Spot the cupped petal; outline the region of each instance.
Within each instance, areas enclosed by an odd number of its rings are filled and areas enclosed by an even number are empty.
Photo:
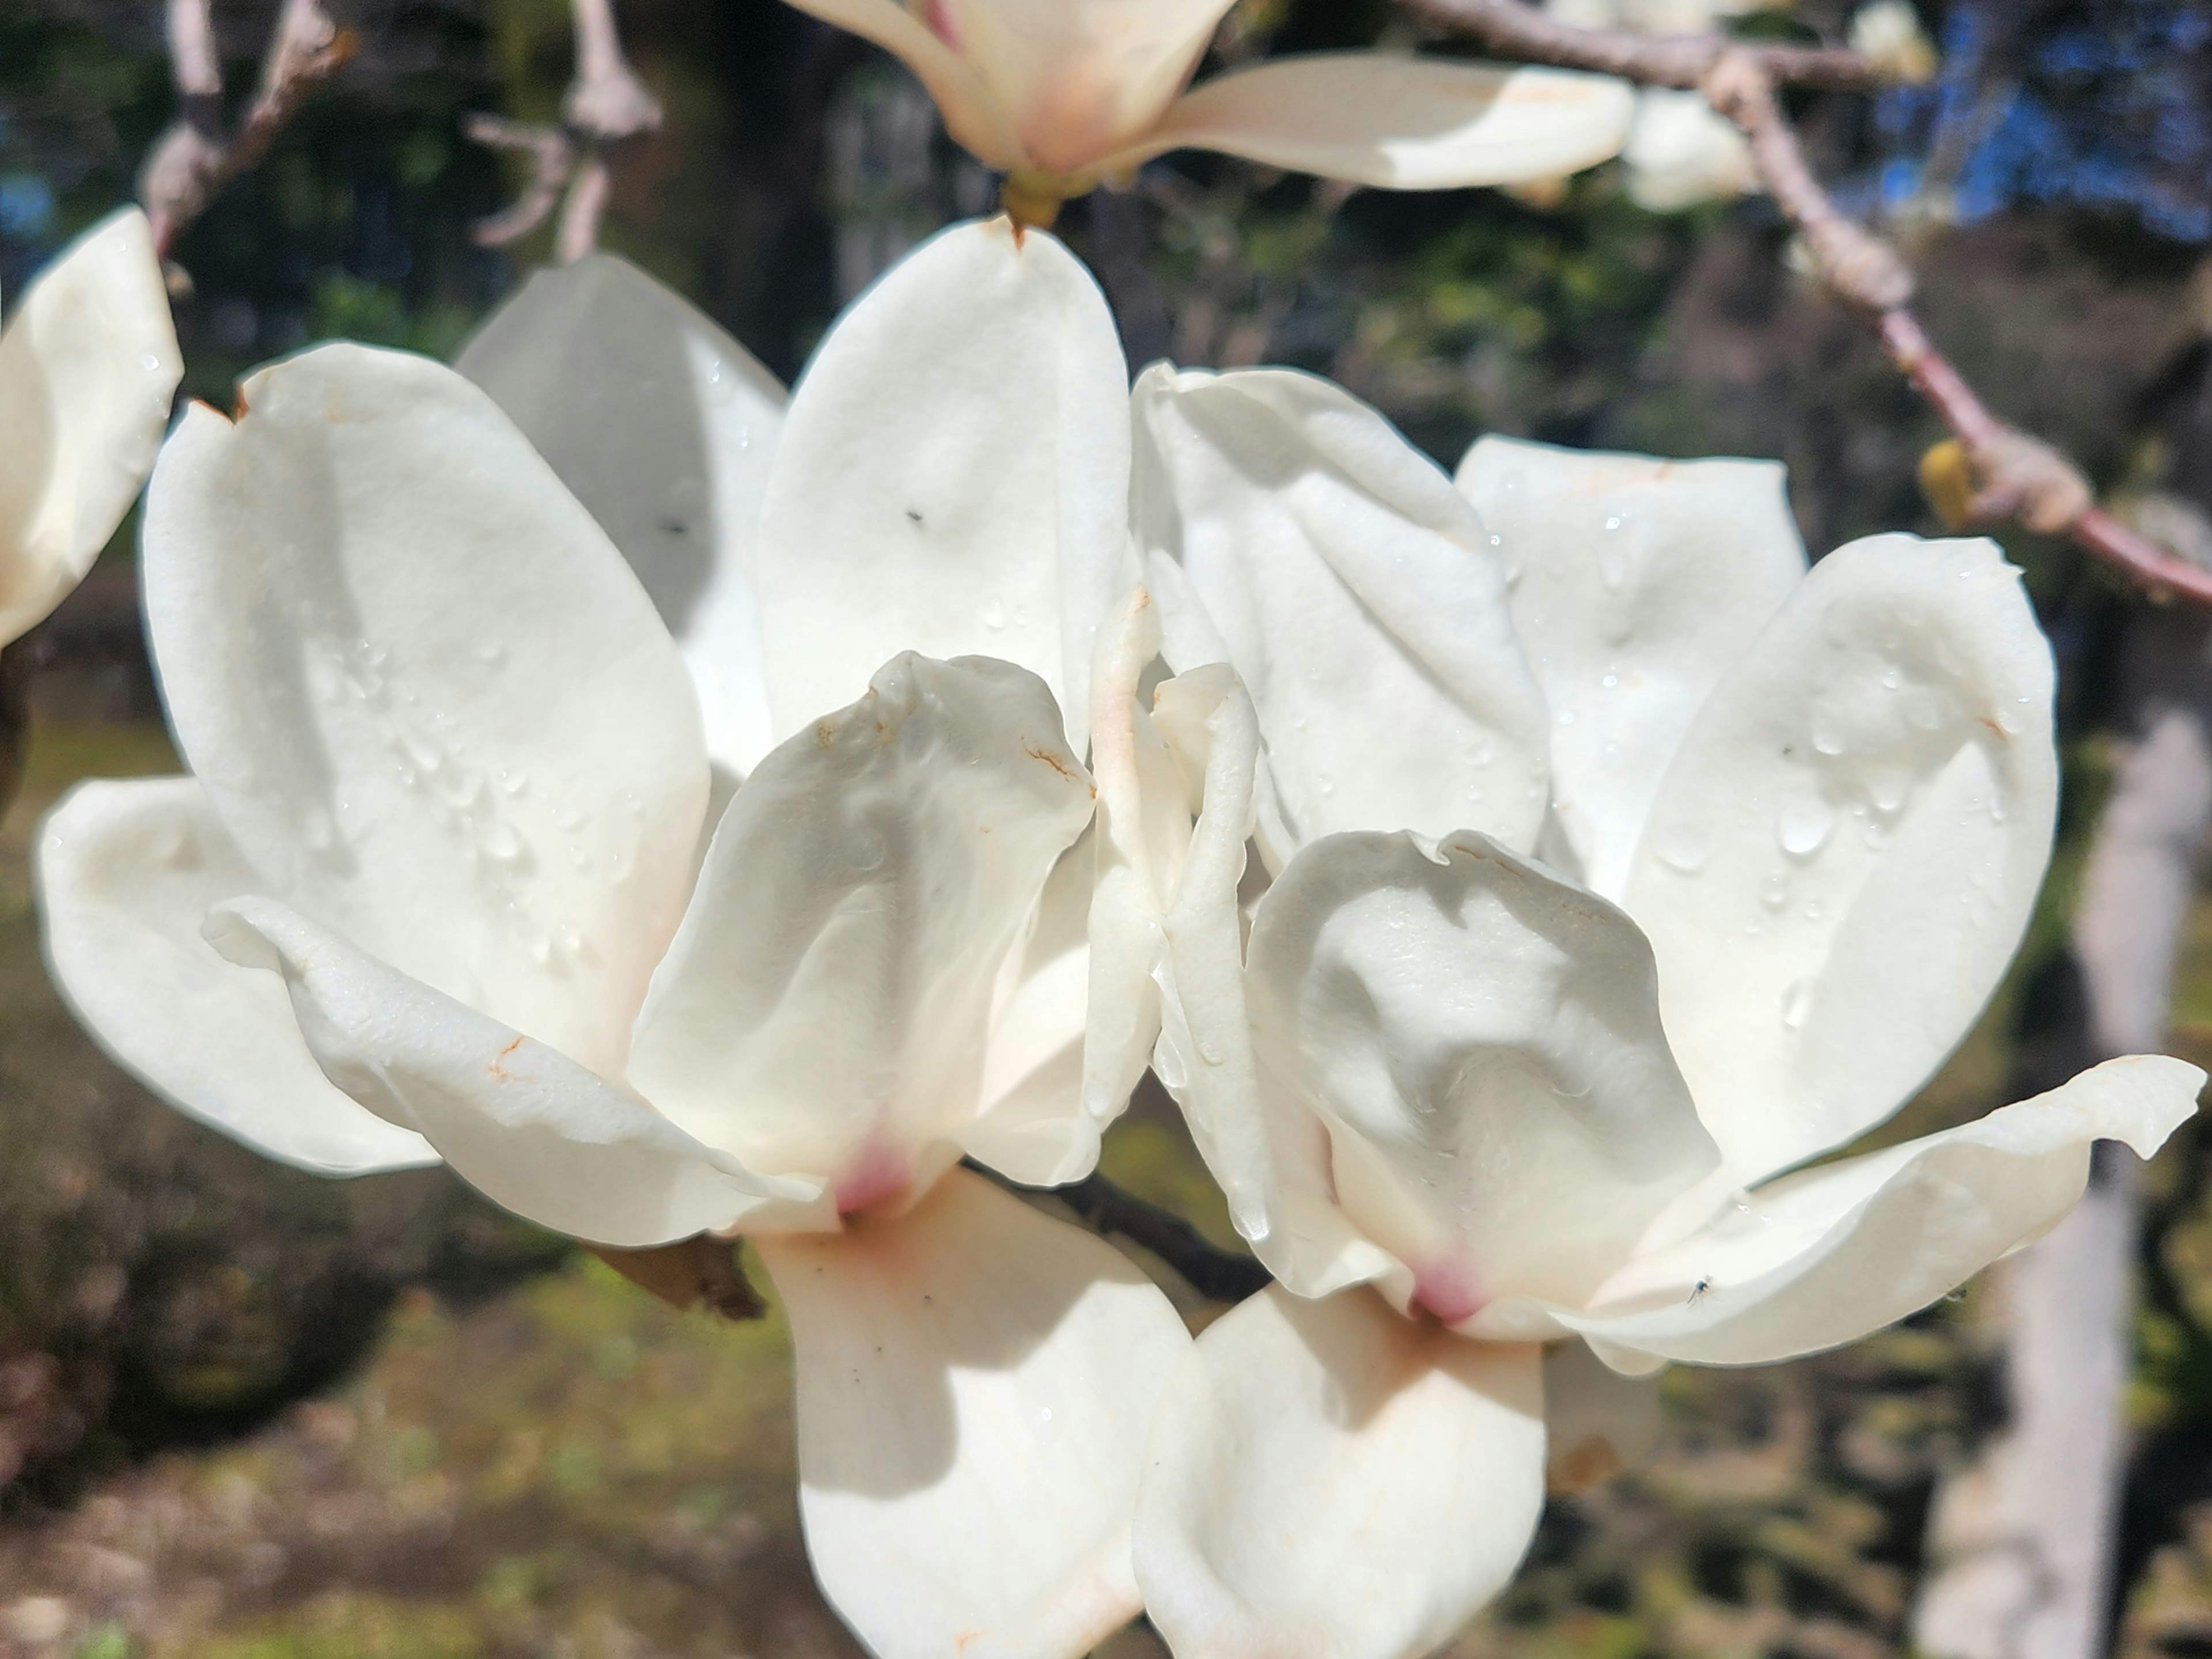
[[[783,386],[746,349],[672,290],[617,256],[595,252],[568,264],[540,270],[482,326],[459,354],[454,368],[490,395],[625,556],[682,651],[698,693],[708,753],[720,767],[741,778],[772,745],[751,570],[752,544],[787,400]]]
[[[1627,1258],[1652,1220],[1718,1163],[1660,1030],[1650,947],[1619,909],[1480,836],[1456,836],[1430,851],[1409,835],[1345,834],[1306,848],[1270,889],[1254,922],[1248,957],[1254,1039],[1267,1063],[1328,1124],[1338,1200],[1363,1232],[1411,1269],[1415,1299],[1449,1324],[1465,1322],[1500,1296],[1583,1300]]]
[[[1022,1185],[1051,1187],[1081,1179],[1096,1167],[1103,1128],[1118,1111],[1094,1116],[1082,1092],[1091,954],[1086,926],[1097,863],[1093,830],[1088,829],[1056,861],[1040,895],[1024,941],[1006,957],[996,988],[984,1056],[979,1115],[959,1134],[964,1152]]]
[[[799,9],[875,43],[901,59],[919,77],[936,104],[950,136],[987,166],[998,171],[1013,171],[1028,162],[1005,107],[975,68],[898,0],[791,0]]]
[[[1718,1364],[1763,1364],[1843,1345],[1932,1304],[1990,1262],[2039,1237],[2069,1212],[2086,1184],[2093,1141],[2116,1139],[2148,1158],[2193,1111],[2206,1076],[2199,1068],[2162,1056],[2133,1056],[2106,1062],[2051,1091],[1964,1126],[1876,1152],[1803,1171],[1740,1196],[1717,1221],[1676,1243],[1629,1262],[1585,1311],[1553,1310],[1559,1322],[1612,1346],[1666,1358]]]
[[[1465,1341],[1431,1324],[1405,1320],[1365,1290],[1307,1302],[1272,1285],[1206,1328],[1170,1380],[1152,1436],[1138,1506],[1134,1554],[1148,1613],[1179,1659],[1413,1659],[1443,1643],[1511,1578],[1542,1509],[1546,1437],[1539,1348]]]
[[[556,1050],[414,980],[272,898],[251,896],[227,901],[209,915],[204,931],[214,949],[243,969],[270,969],[289,992],[298,1030],[328,1080],[380,1117],[417,1132],[464,1177],[497,1203],[536,1223],[596,1243],[640,1248],[744,1226],[836,1225],[819,1183],[764,1177],[688,1137],[665,1119]]]
[[[842,1209],[859,1209],[911,1190],[937,1148],[949,1147],[979,1114],[994,996],[1009,953],[1020,947],[1048,877],[1092,814],[1089,781],[1060,738],[1060,717],[1042,683],[1026,671],[986,658],[939,663],[908,654],[885,665],[862,700],[772,751],[738,793],[709,848],[696,894],[639,1016],[629,1079],[678,1125],[759,1170],[829,1179]]]
[[[1579,451],[1488,435],[1470,448],[1456,475],[1510,574],[1513,622],[1551,713],[1552,803],[1587,886],[1619,902],[1652,799],[1685,732],[1713,688],[1805,576],[1806,559],[1784,494],[1785,471],[1778,463],[1735,459],[1667,460],[1638,455]]]
[[[1641,1460],[1657,1441],[1662,1419],[1657,1381],[1650,1375],[1626,1376],[1601,1360],[1584,1341],[1571,1340],[1546,1348],[1543,1376],[1547,1447],[1547,1486],[1553,1492],[1577,1492],[1607,1480]]]
[[[1627,137],[1633,109],[1632,91],[1617,80],[1549,69],[1482,64],[1361,52],[1289,57],[1220,76],[1187,93],[1142,141],[1099,165],[1107,174],[1130,171],[1149,158],[1180,148],[1211,149],[1273,166],[1383,188],[1431,190],[1553,179],[1616,155]]]
[[[1188,81],[1231,0],[1113,0],[1071,4],[1066,0],[927,0],[925,14],[939,34],[975,69],[1007,113],[1032,167],[1054,175],[1076,174],[1154,128]]]
[[[162,453],[147,507],[143,580],[149,629],[179,744],[240,851],[276,895],[411,976],[561,1049],[605,1077],[619,1077],[629,1023],[684,906],[708,786],[697,700],[680,657],[643,591],[601,531],[488,396],[449,368],[403,354],[335,344],[277,363],[246,380],[237,423],[195,404]]]
[[[1133,398],[1137,441],[1132,514],[1143,548],[1178,563],[1256,706],[1267,760],[1258,815],[1261,851],[1278,870],[1298,846],[1339,830],[1410,828],[1434,836],[1471,824],[1524,849],[1534,844],[1545,808],[1545,715],[1541,696],[1512,632],[1503,571],[1475,515],[1443,474],[1373,410],[1322,379],[1291,371],[1176,372],[1162,364],[1141,376]]]
[[[143,213],[132,207],[115,213],[85,232],[32,283],[0,336],[0,646],[13,641],[45,617],[76,585],[112,534],[148,477],[183,368],[161,270]]]
[[[225,961],[201,936],[202,920],[215,904],[255,890],[258,879],[237,852],[191,777],[86,782],[71,790],[43,822],[36,848],[34,880],[52,977],[82,1023],[118,1061],[183,1111],[268,1157],[324,1175],[345,1176],[433,1164],[439,1156],[417,1133],[373,1115],[327,1081],[301,1039],[281,981]]]
[[[1633,122],[1622,153],[1631,199],[1650,212],[1678,212],[1709,202],[1732,198],[1759,189],[1759,173],[1742,130],[1715,111],[1703,92],[1649,87],[1639,93]]]
[[[1887,535],[1850,544],[1820,562],[1716,689],[1684,739],[1659,789],[1628,883],[1626,905],[1653,943],[1667,1035],[1701,1112],[1742,1184],[1846,1142],[1892,1114],[1939,1065],[1983,1007],[2021,938],[2048,857],[2058,781],[2051,731],[2052,660],[2018,578],[1992,543]]]
[[[1058,699],[1078,754],[1084,750],[1090,665],[1097,630],[1132,579],[1127,535],[1129,440],[1126,370],[1109,310],[1096,283],[1058,240],[1000,219],[953,227],[901,260],[840,319],[821,345],[794,393],[763,516],[757,556],[775,735],[783,738],[859,696],[878,665],[903,650],[943,658],[973,653],[1007,659],[1042,676]]]
[[[1189,1339],[1164,1295],[1103,1241],[1040,1213],[965,1171],[953,1170],[903,1216],[866,1218],[841,1235],[760,1239],[761,1255],[789,1311],[795,1349],[800,1510],[814,1571],[830,1600],[879,1659],[1078,1659],[1139,1611],[1128,1539],[1146,1424]]]

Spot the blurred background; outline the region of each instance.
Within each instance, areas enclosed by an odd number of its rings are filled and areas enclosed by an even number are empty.
[[[89,1046],[46,985],[28,899],[27,851],[40,816],[74,779],[173,769],[141,642],[129,522],[83,587],[6,659],[6,693],[31,719],[24,788],[0,826],[0,1654],[191,1659],[632,1659],[857,1653],[813,1591],[797,1539],[785,1328],[671,1312],[596,1261],[504,1217],[436,1170],[333,1184],[267,1164],[158,1105]],[[1638,205],[1618,165],[1530,196],[1357,192],[1215,157],[1153,163],[1129,195],[1073,205],[1060,228],[1106,280],[1133,361],[1297,364],[1343,381],[1447,465],[1482,431],[1660,453],[1778,456],[1814,552],[1875,529],[1936,530],[1914,475],[1937,429],[1854,319],[1794,273],[1785,225],[1758,196],[1659,214]],[[2212,559],[2212,4],[2197,0],[1949,0],[1920,13],[1944,65],[1928,85],[1792,100],[1814,165],[1848,211],[1896,240],[1918,267],[1928,331],[1999,412],[2069,450],[2114,505],[2185,556]],[[1657,1450],[1630,1475],[1553,1503],[1520,1582],[1452,1650],[1461,1656],[1873,1656],[1908,1652],[1948,1548],[1936,1511],[1966,1506],[2023,1407],[2022,1290],[2005,1271],[1891,1333],[1836,1355],[1750,1372],[1673,1370]],[[494,250],[471,234],[521,191],[520,164],[463,136],[471,112],[550,120],[572,71],[569,15],[562,0],[372,0],[342,13],[360,49],[177,246],[187,392],[224,405],[250,365],[333,335],[447,356],[551,247],[551,229]],[[994,197],[896,64],[773,0],[622,0],[624,45],[667,119],[615,147],[604,242],[682,290],[787,380],[839,307],[906,246]],[[2124,1012],[2182,1056],[2212,1064],[2212,908],[2182,900],[2212,804],[2212,671],[2203,616],[2131,595],[2063,544],[2008,534],[2059,654],[2067,782],[2058,857],[2022,959],[1979,1030],[1883,1139],[1942,1126],[2045,1085],[2112,1043],[2070,934],[2092,841],[2157,888],[2116,925],[2152,980]],[[2212,1146],[2192,1126],[2141,1180],[2114,1170],[2098,1187],[2120,1252],[2077,1312],[2121,1345],[2124,1432],[2108,1445],[2120,1492],[2084,1653],[2212,1655]],[[156,0],[0,0],[0,295],[117,204],[174,109]],[[1413,38],[1403,15],[1371,0],[1239,0],[1215,61]],[[1143,1105],[1109,1139],[1108,1171],[1234,1241],[1170,1114]],[[217,0],[214,18],[234,98],[251,91],[272,0]],[[1843,38],[1844,7],[1812,0],[1733,27],[1781,38]],[[1160,1651],[1141,1628],[1115,1639],[1121,1659]]]

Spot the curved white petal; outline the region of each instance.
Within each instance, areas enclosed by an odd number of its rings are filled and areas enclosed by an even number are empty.
[[[1059,241],[1000,219],[953,227],[901,260],[833,326],[794,392],[762,520],[757,562],[775,733],[784,738],[859,696],[878,665],[904,649],[944,659],[971,652],[1006,659],[1041,674],[1058,698],[1077,752],[1083,750],[1091,660],[1097,629],[1131,579],[1126,530],[1129,445],[1126,371],[1109,313],[1096,283]]]
[[[1547,1447],[1547,1486],[1553,1492],[1577,1492],[1597,1485],[1640,1461],[1656,1442],[1662,1425],[1658,1384],[1651,1376],[1625,1376],[1599,1358],[1585,1341],[1571,1340],[1546,1348],[1543,1376]]]
[[[1490,435],[1470,448],[1456,474],[1510,574],[1512,620],[1550,709],[1553,804],[1588,886],[1618,902],[1653,798],[1687,726],[1716,684],[1804,577],[1807,561],[1784,496],[1784,470],[1778,463],[1735,459],[1666,460],[1637,455],[1577,451]]]
[[[1273,1285],[1207,1327],[1171,1379],[1150,1442],[1136,1519],[1136,1564],[1148,1613],[1179,1659],[1413,1659],[1445,1641],[1511,1577],[1534,1531],[1542,1505],[1545,1434],[1538,1348],[1465,1341],[1432,1325],[1405,1320],[1365,1290],[1304,1302]]]
[[[908,654],[885,665],[863,699],[772,751],[738,792],[714,836],[692,902],[639,1016],[629,1075],[637,1087],[686,1130],[760,1170],[829,1179],[842,1209],[861,1209],[910,1188],[933,1145],[951,1142],[981,1109],[985,1043],[1002,965],[1023,938],[1048,877],[1091,816],[1089,781],[1060,738],[1060,716],[1042,682],[1024,671],[987,658],[939,663]]]
[[[180,1109],[270,1158],[325,1175],[352,1175],[436,1164],[439,1156],[419,1135],[374,1115],[327,1082],[301,1039],[281,982],[223,960],[201,936],[201,922],[212,905],[255,890],[259,880],[236,852],[193,778],[86,782],[71,790],[46,817],[39,834],[34,877],[48,960],[57,983],[82,1021],[112,1056]]]
[[[930,0],[926,14],[949,43],[975,69],[1007,112],[1031,166],[1048,174],[1078,174],[1154,127],[1188,82],[1231,0],[1108,0],[1108,3],[1069,3],[1067,0]]]
[[[619,1076],[629,1022],[684,901],[708,784],[697,702],[681,659],[642,590],[599,527],[486,395],[449,368],[404,355],[336,344],[261,370],[240,388],[246,411],[234,426],[203,404],[191,409],[157,465],[147,510],[143,581],[149,632],[179,744],[225,825],[270,891],[414,977],[563,1050],[604,1076]]]
[[[453,365],[499,404],[628,559],[682,651],[700,697],[708,750],[715,762],[740,777],[772,746],[750,553],[787,398],[783,387],[748,351],[680,296],[618,256],[595,252],[568,264],[537,270],[466,343]]]
[[[531,1220],[595,1243],[639,1248],[745,1225],[834,1225],[818,1183],[767,1179],[689,1137],[652,1110],[554,1049],[414,980],[275,900],[251,896],[224,902],[208,916],[205,934],[216,951],[243,969],[272,970],[289,989],[298,1029],[329,1080],[387,1121],[412,1127],[486,1196]]]
[[[1622,154],[1631,198],[1649,212],[1674,212],[1758,191],[1761,185],[1747,138],[1735,125],[1716,112],[1702,92],[1650,87],[1638,94],[1636,115]]]
[[[1254,1038],[1267,1062],[1329,1126],[1336,1193],[1346,1215],[1412,1271],[1415,1298],[1448,1323],[1465,1322],[1497,1297],[1519,1294],[1580,1302],[1625,1261],[1652,1220],[1718,1162],[1660,1032],[1649,948],[1620,911],[1482,836],[1452,837],[1431,854],[1409,835],[1343,834],[1304,850],[1269,890],[1255,917],[1248,955]]]
[[[1152,156],[1183,147],[1221,151],[1277,167],[1392,189],[1431,190],[1553,179],[1592,166],[1618,154],[1627,135],[1633,109],[1632,91],[1620,81],[1548,69],[1470,64],[1362,52],[1285,58],[1221,76],[1188,93],[1143,141],[1101,165],[1107,172],[1128,171]]]
[[[1893,534],[1856,542],[1821,561],[1714,691],[1683,741],[1657,794],[1628,883],[1626,906],[1652,940],[1667,1036],[1706,1122],[1743,1182],[1844,1143],[1893,1113],[1963,1036],[2009,961],[2028,917],[2048,857],[2058,775],[2051,734],[2052,661],[2014,571],[1989,541],[1933,541]]]
[[[2106,1062],[2056,1090],[1960,1127],[1786,1177],[1739,1198],[1717,1222],[1674,1245],[1631,1261],[1587,1312],[1553,1310],[1559,1322],[1609,1345],[1674,1359],[1724,1364],[1765,1363],[1848,1343],[1926,1306],[1999,1257],[2039,1237],[2068,1213],[2086,1184],[2094,1139],[2120,1139],[2147,1158],[2193,1110],[2205,1073],[2166,1056],[2135,1056]]]
[[[759,1239],[763,1258],[789,1311],[795,1348],[800,1506],[811,1559],[827,1596],[879,1659],[1077,1659],[1139,1611],[1129,1559],[1129,1529],[1146,1425],[1168,1377],[1190,1341],[1164,1296],[1108,1245],[957,1170],[904,1216],[866,1218],[842,1235]]]
[[[1160,1030],[1161,1001],[1154,975],[1166,948],[1163,917],[1181,879],[1196,807],[1142,693],[1142,683],[1159,654],[1161,639],[1158,615],[1148,590],[1139,586],[1127,596],[1102,634],[1094,672],[1091,760],[1097,795],[1096,880],[1089,917],[1091,950],[1084,1085],[1085,1109],[1101,1121],[1121,1109],[1146,1068]],[[1241,998],[1234,1024],[1243,1027]]]
[[[1048,1188],[1083,1178],[1096,1166],[1103,1128],[1119,1110],[1095,1116],[1082,1094],[1091,956],[1086,927],[1097,862],[1093,829],[1088,829],[1056,861],[1036,902],[1025,938],[1009,953],[998,980],[984,1055],[979,1115],[959,1135],[963,1152],[1020,1184]]]
[[[999,97],[971,64],[897,0],[792,0],[799,9],[879,45],[905,63],[929,91],[951,137],[990,168],[1007,172],[1024,166],[1027,160]]]
[[[1411,828],[1434,836],[1471,824],[1524,849],[1533,844],[1545,809],[1545,725],[1542,699],[1511,631],[1503,573],[1474,515],[1444,477],[1373,410],[1325,380],[1293,371],[1177,372],[1161,365],[1140,376],[1132,404],[1139,434],[1132,512],[1141,545],[1180,564],[1256,706],[1268,765],[1260,812],[1262,850],[1278,869],[1297,846],[1338,830]]]
[[[46,616],[76,585],[112,534],[148,477],[183,368],[161,276],[143,213],[131,207],[111,215],[76,240],[31,284],[0,333],[0,646],[15,640]]]

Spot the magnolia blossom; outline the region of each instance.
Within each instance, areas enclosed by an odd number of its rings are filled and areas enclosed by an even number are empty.
[[[13,641],[40,622],[78,584],[136,498],[152,465],[183,369],[167,297],[146,219],[137,210],[126,208],[86,231],[33,282],[0,335],[0,646]]]
[[[1127,381],[1102,295],[1064,248],[1000,222],[949,232],[892,272],[831,331],[789,407],[766,372],[675,297],[609,258],[539,276],[451,369],[403,354],[329,345],[253,374],[236,421],[195,406],[163,452],[149,495],[143,575],[150,636],[186,777],[81,786],[46,822],[37,872],[54,971],[86,1022],[119,1059],[185,1110],[279,1159],[337,1175],[443,1160],[500,1204],[587,1241],[645,1247],[703,1233],[752,1237],[790,1314],[796,1348],[801,1516],[824,1590],[877,1654],[1079,1655],[1138,1610],[1128,1540],[1142,1434],[1188,1334],[1164,1296],[1107,1245],[952,1166],[964,1154],[1026,1183],[1065,1182],[1090,1170],[1112,1102],[1083,1090],[1093,790],[1080,758],[1092,636],[1128,574]]]
[[[872,40],[902,58],[930,91],[952,137],[988,166],[1008,175],[1008,204],[1039,222],[1048,222],[1058,202],[1132,174],[1149,159],[1181,147],[1218,150],[1282,167],[1389,188],[1425,189],[1517,182],[1561,176],[1614,155],[1626,134],[1630,93],[1612,80],[1540,68],[1511,68],[1365,52],[1299,55],[1222,74],[1191,89],[1188,83],[1231,0],[793,0],[802,9]]]
[[[1673,212],[1756,191],[1759,184],[1747,140],[1735,124],[1715,112],[1701,92],[1654,87],[1638,89],[1633,118],[1622,152],[1631,198],[1650,212]],[[1547,9],[1565,22],[1589,29],[1623,29],[1654,36],[1711,33],[1725,18],[1766,9],[1774,0],[1548,0]]]
[[[1760,1364],[1845,1343],[1914,1311],[2058,1221],[2082,1190],[2095,1139],[2151,1153],[2193,1109],[2203,1073],[2162,1056],[2122,1059],[1964,1127],[1837,1162],[1815,1162],[1884,1121],[1939,1065],[1984,1003],[2019,942],[2048,856],[2057,792],[2051,659],[2014,572],[1989,542],[1875,536],[1807,566],[1771,464],[1663,461],[1485,439],[1451,484],[1367,409],[1323,381],[1277,370],[1213,375],[1158,368],[1138,385],[1134,522],[1153,603],[1123,617],[1122,676],[1133,686],[1156,646],[1177,671],[1154,712],[1102,696],[1094,745],[1106,838],[1155,951],[1154,991],[1123,979],[1246,1236],[1279,1282],[1207,1328],[1170,1382],[1150,1442],[1135,1544],[1148,1611],[1181,1659],[1260,1653],[1393,1659],[1441,1643],[1512,1573],[1535,1524],[1546,1483],[1603,1474],[1653,1420],[1649,1374],[1668,1362]],[[1220,659],[1249,688],[1194,710],[1172,693]],[[1242,870],[1248,825],[1265,868]]]

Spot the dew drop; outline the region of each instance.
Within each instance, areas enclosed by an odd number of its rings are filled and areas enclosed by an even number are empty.
[[[1709,838],[1704,828],[1696,823],[1678,820],[1661,827],[1653,842],[1653,853],[1662,862],[1681,873],[1693,875],[1703,870],[1710,855]]]
[[[507,654],[507,647],[504,641],[491,639],[478,645],[476,653],[481,662],[489,666],[498,666],[504,661]]]
[[[1000,601],[995,599],[987,603],[982,614],[982,619],[986,627],[994,631],[1002,630],[1006,625],[1007,618],[1006,608]]]
[[[1809,858],[1825,843],[1832,826],[1833,812],[1827,804],[1818,797],[1807,796],[1794,799],[1783,807],[1778,817],[1778,839],[1784,853],[1799,859]]]
[[[497,781],[501,790],[509,796],[519,796],[528,787],[527,774],[517,769],[501,768],[496,774]]]
[[[1808,1014],[1813,995],[1811,982],[1804,978],[1792,982],[1783,993],[1780,1004],[1780,1018],[1784,1028],[1793,1031],[1802,1029]]]

